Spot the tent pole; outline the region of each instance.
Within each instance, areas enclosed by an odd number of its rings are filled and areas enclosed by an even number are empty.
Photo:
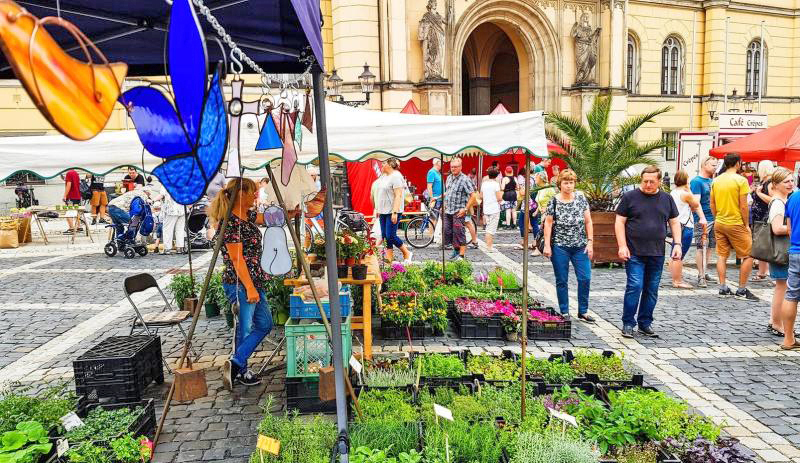
[[[184,243],[186,247],[188,256],[189,270],[190,280],[192,288],[191,294],[193,298],[197,296],[194,290],[195,288],[195,282],[193,272],[193,266],[191,252],[190,241],[188,238],[189,234],[188,225],[188,221],[189,217],[188,213],[188,209],[186,205],[184,205],[184,215],[185,221],[184,225],[185,241]],[[199,305],[193,309],[193,316],[196,317],[199,312]]]
[[[228,207],[221,224],[208,270],[205,277],[203,286],[196,306],[200,308],[204,304],[213,270],[215,266],[221,247],[223,239],[235,201],[230,201]],[[153,441],[154,448],[156,447],[167,415],[169,411],[171,401],[175,391],[175,381],[173,381],[166,400],[164,406]],[[176,369],[182,368],[189,351],[191,343],[199,318],[199,308],[193,315],[192,323],[186,337],[187,339]],[[241,178],[237,178],[237,182],[241,183]],[[238,191],[241,185],[235,189]]]
[[[525,178],[524,197],[522,202],[524,223],[523,245],[524,249],[523,254],[523,300],[521,348],[521,357],[522,361],[521,376],[521,416],[524,420],[526,412],[526,361],[527,339],[528,302],[528,272],[529,250],[530,216],[529,212],[530,190],[530,158],[529,153],[526,149],[525,156],[526,173]]]
[[[313,71],[314,110],[317,122],[317,142],[319,155],[320,173],[320,179],[326,190],[326,198],[323,210],[324,233],[325,239],[325,251],[327,258],[327,274],[329,294],[334,295],[338,294],[338,274],[336,260],[336,245],[334,231],[333,199],[327,136],[325,109],[324,84],[322,70],[318,65]],[[337,424],[340,435],[347,432],[347,406],[345,393],[344,370],[342,361],[343,357],[343,351],[341,334],[341,310],[339,297],[330,297],[330,312],[332,335],[333,362],[334,366],[337,416]],[[340,454],[342,463],[348,463],[349,459],[347,453]]]
[[[443,153],[440,152],[440,175],[442,186],[440,213],[439,219],[441,223],[441,228],[442,240],[441,244],[442,256],[442,279],[444,285],[445,283],[445,235],[445,216],[444,218],[445,210],[445,192],[444,169],[444,158]],[[434,225],[434,234],[435,232],[435,223]]]

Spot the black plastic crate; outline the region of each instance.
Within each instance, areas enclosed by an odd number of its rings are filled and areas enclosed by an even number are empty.
[[[132,410],[138,407],[142,407],[142,412],[132,424],[128,428],[127,432],[131,433],[135,436],[147,436],[150,440],[154,437],[156,426],[156,420],[154,400],[152,398],[134,402],[126,403],[102,403],[90,402],[84,395],[78,398],[76,413],[80,418],[86,418],[91,411],[97,408],[101,408],[108,411],[117,410],[124,408]]]
[[[319,398],[319,377],[307,378],[299,378],[287,377],[286,380],[287,411],[297,410],[301,414],[312,414],[319,413],[330,414],[336,412],[336,400],[322,401]]]
[[[451,315],[456,326],[456,331],[461,339],[505,339],[505,332],[502,323],[501,317],[497,316],[491,317],[475,317],[470,314],[454,311]]]
[[[660,449],[658,450],[657,461],[659,463],[681,463],[681,460],[677,456],[667,453]],[[612,458],[601,458],[597,463],[617,463],[617,460]]]
[[[382,338],[390,340],[407,340],[408,336],[406,331],[406,327],[381,319],[380,329]],[[427,338],[444,335],[443,333],[435,331],[430,325],[424,324],[426,325],[414,325],[409,328],[412,340],[421,340]]]
[[[597,384],[604,385],[628,387],[638,387],[643,386],[643,374],[631,374],[631,378],[627,380],[601,380],[597,374],[593,373],[586,373],[586,380]],[[570,362],[575,359],[574,353],[570,350],[564,350],[562,356],[566,362]],[[616,356],[615,352],[608,350],[604,350],[602,353],[603,356],[608,358]]]
[[[97,402],[107,398],[109,402],[125,403],[140,401],[146,388],[154,381],[159,384],[164,383],[164,378],[160,338],[156,336],[118,336],[107,338],[74,361],[73,365],[77,395],[86,397],[87,402]]]
[[[527,326],[527,337],[531,340],[565,340],[571,338],[571,330],[572,324],[570,320],[543,322],[529,319]],[[561,315],[551,307],[546,307],[545,310],[552,315]]]

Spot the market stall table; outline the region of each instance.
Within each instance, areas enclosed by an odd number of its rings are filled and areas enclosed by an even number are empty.
[[[62,219],[66,219],[70,218],[75,219],[73,222],[72,232],[69,243],[74,244],[79,225],[83,225],[86,236],[90,238],[91,242],[94,242],[89,230],[89,224],[85,217],[85,211],[81,208],[62,211],[48,208],[30,208],[33,218],[42,236],[44,242],[47,246],[49,243],[41,220]],[[59,217],[41,217],[38,215],[46,212],[55,212]]]
[[[363,298],[362,316],[352,316],[351,327],[352,330],[362,330],[364,341],[364,357],[368,359],[372,359],[372,331],[371,308],[372,285],[378,285],[382,284],[382,280],[379,274],[369,271],[365,280],[355,280],[351,278],[339,278],[338,281],[342,284],[357,285],[362,286],[363,294]],[[284,285],[289,286],[302,286],[310,284],[305,278],[284,279]]]

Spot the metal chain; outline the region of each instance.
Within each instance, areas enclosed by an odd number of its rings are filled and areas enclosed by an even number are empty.
[[[306,57],[301,57],[299,60],[307,62],[307,69],[301,74],[268,74],[238,46],[224,28],[213,15],[210,9],[205,5],[203,0],[192,0],[199,10],[218,35],[225,43],[230,48],[232,53],[238,54],[241,59],[252,69],[262,76],[262,81],[268,85],[274,83],[279,84],[280,88],[286,88],[290,86],[305,85],[309,85],[309,78],[311,69],[313,62],[312,54]]]

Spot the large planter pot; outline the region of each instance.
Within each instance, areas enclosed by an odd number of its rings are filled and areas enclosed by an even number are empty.
[[[594,259],[594,263],[620,263],[624,262],[618,257],[618,249],[614,227],[616,215],[614,212],[600,212],[596,211],[591,213],[594,231],[593,241]]]
[[[212,318],[220,315],[220,311],[219,307],[216,303],[206,302],[204,305],[205,309],[205,313],[207,318]]]
[[[228,328],[233,328],[234,324],[234,315],[231,310],[227,310],[226,312],[225,310],[225,315],[226,321]]]

